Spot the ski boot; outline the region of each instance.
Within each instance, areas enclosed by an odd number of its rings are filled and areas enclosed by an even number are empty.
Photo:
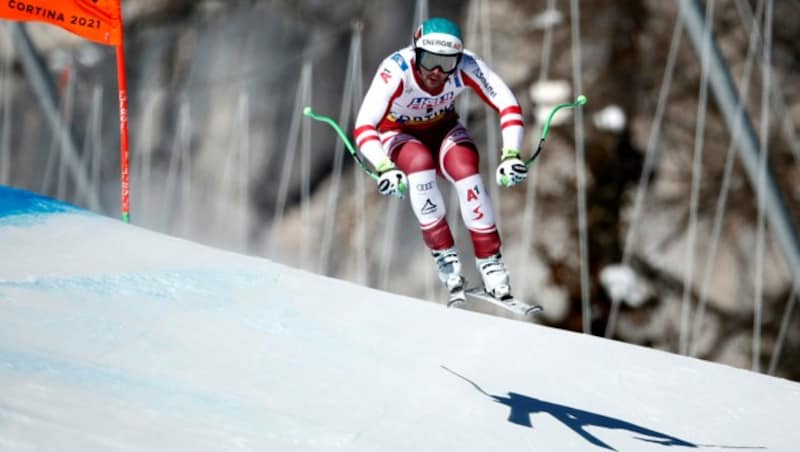
[[[453,306],[464,302],[466,298],[464,291],[465,287],[465,280],[462,274],[462,268],[457,249],[454,247],[442,250],[432,250],[432,254],[436,263],[438,270],[438,277],[444,284],[448,292],[448,306]]]
[[[476,263],[484,284],[484,291],[489,295],[498,300],[512,299],[511,290],[508,273],[503,263],[501,254],[498,253],[494,255],[486,258],[476,258]]]

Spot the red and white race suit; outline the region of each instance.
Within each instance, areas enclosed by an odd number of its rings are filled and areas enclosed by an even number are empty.
[[[463,221],[470,232],[476,257],[483,258],[499,253],[501,242],[496,228],[492,204],[479,172],[479,158],[477,149],[468,132],[459,122],[454,103],[458,95],[470,87],[487,104],[499,113],[503,149],[520,149],[524,131],[522,112],[518,102],[508,86],[475,54],[465,50],[457,67],[438,92],[427,92],[414,65],[414,48],[407,47],[392,54],[381,63],[364,98],[356,120],[354,137],[360,151],[374,167],[389,157],[408,176],[410,202],[422,230],[424,241],[431,250],[450,248],[454,241],[445,217],[445,203],[436,182],[438,173],[456,186]]]

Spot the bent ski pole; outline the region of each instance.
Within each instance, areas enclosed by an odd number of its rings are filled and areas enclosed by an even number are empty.
[[[563,108],[574,108],[583,105],[587,103],[587,99],[585,95],[579,95],[574,103],[564,103],[556,105],[549,114],[543,128],[543,132],[536,150],[532,156],[524,163],[528,167],[535,160],[541,151],[545,140],[549,132],[550,124],[552,119],[557,111]]]
[[[335,130],[346,146],[349,152],[359,165],[363,171],[367,173],[371,178],[377,181],[379,178],[379,174],[367,166],[361,157],[357,153],[355,148],[347,136],[338,124],[334,120],[329,117],[317,114],[312,111],[311,107],[308,106],[303,109],[303,114],[315,120],[327,123]]]

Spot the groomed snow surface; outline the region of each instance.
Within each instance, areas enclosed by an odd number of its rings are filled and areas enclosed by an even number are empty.
[[[307,273],[265,260],[229,253],[135,227],[20,190],[0,186],[0,451],[333,451],[675,451],[684,449],[799,451],[800,384],[716,364],[534,324],[455,309]]]

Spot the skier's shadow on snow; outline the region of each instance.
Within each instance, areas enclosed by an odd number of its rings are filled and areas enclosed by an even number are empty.
[[[669,447],[677,446],[690,448],[709,447],[728,449],[765,449],[761,447],[744,447],[709,445],[700,445],[628,422],[619,419],[566,406],[552,403],[520,394],[510,392],[507,397],[489,394],[474,382],[444,366],[440,366],[445,370],[469,383],[480,392],[499,403],[508,406],[510,410],[508,421],[519,425],[532,428],[531,415],[535,413],[546,413],[551,415],[590,443],[609,450],[617,450],[584,429],[593,426],[613,429],[626,430],[639,436],[640,440]]]

